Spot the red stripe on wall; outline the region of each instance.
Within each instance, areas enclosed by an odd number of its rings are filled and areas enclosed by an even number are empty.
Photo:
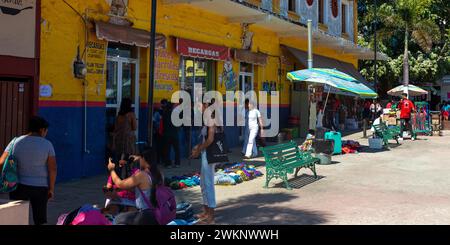
[[[84,107],[85,104],[84,101],[45,101],[41,100],[40,102],[39,100],[39,107]],[[88,107],[106,107],[106,102],[88,101],[87,104]]]
[[[224,106],[226,106],[228,104],[233,105],[237,107],[238,105],[238,103],[234,102],[224,102]],[[282,108],[289,108],[290,106],[290,104],[279,104],[279,107]],[[148,103],[141,103],[140,106],[140,108],[148,108]],[[160,103],[154,103],[155,108],[156,107],[160,107]],[[178,104],[174,104],[174,106],[176,105]]]

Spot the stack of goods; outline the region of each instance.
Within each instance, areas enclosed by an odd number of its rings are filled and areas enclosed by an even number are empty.
[[[224,166],[216,172],[215,177],[215,185],[235,185],[243,182],[244,181],[248,181],[263,175],[260,171],[256,170],[253,165],[249,165],[242,163],[234,163],[227,167],[226,166],[230,164]]]
[[[347,154],[358,153],[358,149],[362,146],[359,143],[359,142],[351,140],[347,140],[342,142],[342,154]]]
[[[189,174],[181,176],[174,176],[170,178],[166,178],[165,181],[166,186],[168,186],[172,189],[175,190],[182,189],[190,187],[192,187],[200,185],[200,174],[198,173],[191,173],[193,174]]]

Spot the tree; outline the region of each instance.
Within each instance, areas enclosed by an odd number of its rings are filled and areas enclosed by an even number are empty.
[[[377,29],[378,39],[378,49],[389,57],[387,61],[379,61],[377,70],[378,80],[381,86],[379,92],[383,92],[392,87],[399,81],[409,82],[410,75],[413,81],[420,82],[432,83],[450,71],[450,34],[449,24],[450,12],[450,0],[378,0],[378,23],[374,24],[374,12],[375,8],[373,0],[358,0],[359,34],[358,44],[373,49],[373,34]],[[373,81],[374,71],[372,61],[360,61],[361,72],[369,81]]]
[[[404,34],[403,70],[403,81],[405,85],[409,85],[409,46],[410,38],[411,36],[423,51],[430,52],[434,42],[439,41],[439,28],[433,20],[429,18],[424,18],[431,13],[427,13],[431,5],[433,0],[397,0],[392,4],[384,4],[380,6],[379,15],[384,24],[384,28],[380,30],[380,38],[388,38],[396,31],[402,31]]]

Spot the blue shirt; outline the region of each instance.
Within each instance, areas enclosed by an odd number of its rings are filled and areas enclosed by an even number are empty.
[[[52,143],[43,137],[25,135],[17,138],[9,143],[5,151],[13,154],[17,161],[19,183],[25,185],[41,187],[48,187],[48,169],[47,162],[49,157],[55,156],[55,152]]]

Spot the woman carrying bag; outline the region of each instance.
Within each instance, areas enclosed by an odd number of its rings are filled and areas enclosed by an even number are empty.
[[[214,224],[215,218],[214,210],[216,207],[216,202],[214,181],[215,169],[215,163],[224,162],[228,162],[227,149],[224,140],[223,128],[217,126],[218,124],[214,113],[212,113],[211,118],[207,119],[206,125],[202,128],[200,136],[203,138],[202,142],[194,147],[191,154],[191,158],[197,158],[201,155],[201,189],[203,200],[203,213],[196,216],[200,220],[199,224]],[[204,103],[202,106],[203,113],[212,104]]]

